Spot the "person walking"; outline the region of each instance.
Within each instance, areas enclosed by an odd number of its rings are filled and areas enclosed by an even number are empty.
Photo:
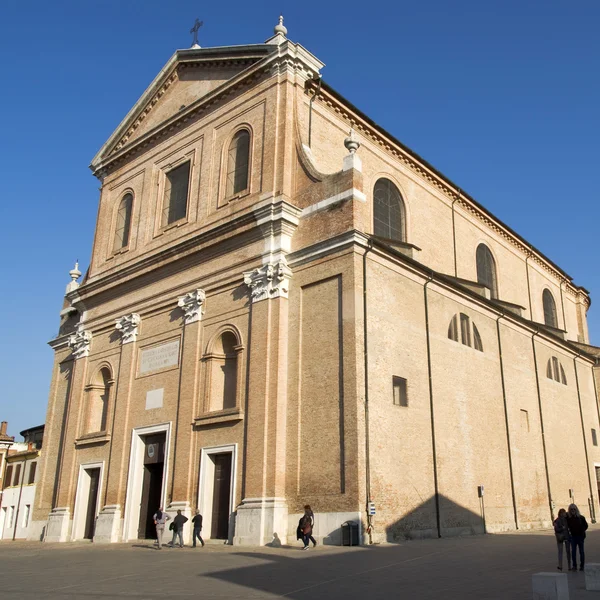
[[[173,525],[173,536],[171,544],[172,547],[175,547],[177,536],[179,539],[179,547],[182,548],[183,546],[183,529],[184,525],[189,519],[183,515],[182,516],[181,510],[177,510],[177,515],[174,517],[172,527]]]
[[[202,529],[202,525],[203,517],[197,509],[195,515],[192,520],[193,528],[193,547],[196,548],[196,539],[198,539],[204,548],[205,543],[202,538],[200,534]]]
[[[153,516],[154,523],[156,527],[157,540],[158,544],[158,550],[162,549],[162,540],[164,532],[166,521],[170,520],[170,516],[162,510],[161,506]]]
[[[566,549],[566,553],[568,570],[571,570],[571,541],[568,528],[567,519],[567,511],[563,508],[561,508],[558,513],[558,517],[554,522],[554,528],[558,552],[558,569],[562,571],[563,569],[563,549]]]
[[[297,534],[301,533],[304,546],[303,550],[309,550],[309,541],[312,541],[314,547],[318,544],[312,535],[314,523],[314,514],[309,504],[303,507],[305,511],[299,522]]]
[[[586,536],[586,531],[588,528],[588,524],[584,516],[581,515],[578,507],[574,504],[570,504],[568,508],[567,521],[568,529],[571,537],[572,555],[572,571],[577,571],[577,565],[576,552],[579,548],[580,566],[580,571],[584,571],[585,561],[584,541]]]

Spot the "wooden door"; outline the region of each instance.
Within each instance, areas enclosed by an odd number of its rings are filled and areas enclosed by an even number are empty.
[[[100,469],[98,468],[87,470],[87,472],[90,478],[90,482],[87,509],[84,538],[87,539],[93,539],[95,527],[97,502],[100,477]]]
[[[231,484],[231,461],[232,457],[231,453],[215,454],[213,459],[215,466],[212,512],[211,538],[216,539],[228,539],[229,529],[230,506]]]

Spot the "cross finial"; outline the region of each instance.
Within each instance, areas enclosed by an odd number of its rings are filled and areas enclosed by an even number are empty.
[[[191,34],[193,34],[193,39],[192,48],[196,47],[200,47],[198,43],[198,33],[199,29],[203,26],[203,22],[196,18],[195,21],[194,25],[190,31]]]

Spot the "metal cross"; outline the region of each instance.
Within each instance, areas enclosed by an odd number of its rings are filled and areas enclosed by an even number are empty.
[[[196,18],[194,25],[190,32],[194,36],[192,46],[194,45],[198,45],[198,33],[199,29],[203,26],[203,22],[198,20],[198,18]]]

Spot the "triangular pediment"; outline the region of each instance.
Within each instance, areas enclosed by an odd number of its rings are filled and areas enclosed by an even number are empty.
[[[177,51],[157,76],[109,139],[94,158],[91,165],[93,169],[107,158],[155,130],[185,109],[228,83],[242,72],[251,68],[275,49],[271,45],[252,45],[204,49],[193,49]]]

